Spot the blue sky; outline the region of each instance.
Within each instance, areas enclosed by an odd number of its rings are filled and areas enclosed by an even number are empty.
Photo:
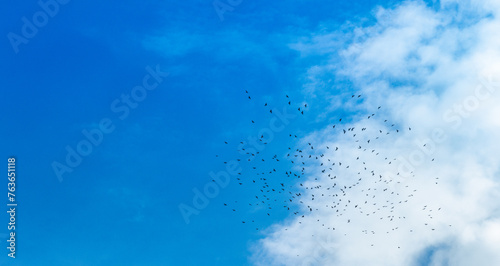
[[[252,187],[240,186],[234,178],[196,215],[191,215],[188,225],[179,210],[179,204],[192,204],[194,187],[201,190],[212,182],[209,173],[226,170],[225,162],[247,156],[238,152],[239,142],[255,136],[274,119],[268,109],[282,110],[290,98],[295,106],[310,105],[304,115],[298,114],[261,152],[257,160],[266,159],[262,166],[280,172],[289,171],[290,165],[270,163],[272,155],[284,156],[290,146],[293,150],[312,139],[322,145],[341,140],[328,137],[323,133],[341,116],[347,124],[355,124],[381,102],[390,106],[384,114],[400,126],[421,125],[423,137],[433,126],[414,118],[427,112],[420,107],[442,102],[442,106],[434,105],[436,111],[460,96],[441,99],[442,85],[453,87],[454,79],[439,72],[440,79],[417,83],[418,78],[439,71],[446,60],[400,61],[398,56],[407,59],[406,51],[415,48],[403,42],[395,42],[393,57],[377,58],[359,51],[370,51],[370,45],[392,29],[414,29],[401,20],[412,5],[396,1],[297,1],[288,3],[244,0],[220,18],[211,1],[166,2],[162,1],[107,3],[70,1],[66,4],[57,4],[59,8],[28,42],[13,46],[8,37],[10,32],[22,35],[23,17],[30,19],[43,8],[35,1],[9,2],[2,12],[2,95],[4,102],[0,118],[3,157],[15,156],[17,161],[17,257],[14,261],[5,255],[0,257],[2,265],[276,265],[288,255],[268,245],[288,238],[279,236],[280,227],[294,222],[289,212],[276,210],[269,217],[263,209],[247,207],[249,199],[255,197]],[[437,31],[417,37],[441,47],[444,40],[436,37],[441,31],[453,37],[453,29],[470,27],[463,39],[451,40],[464,44],[451,54],[460,62],[460,50],[465,55],[491,43],[478,37],[468,36],[493,17],[487,11],[459,16],[453,3],[446,3],[416,2],[415,20]],[[53,168],[54,161],[65,163],[68,145],[74,149],[85,137],[81,130],[97,130],[102,119],[109,119],[115,128],[113,132],[103,135],[102,142],[59,180]],[[124,119],[110,107],[114,101],[131,92],[151,73],[146,68],[158,68],[169,73]],[[405,255],[419,265],[435,263],[455,244],[443,244],[444,235]],[[399,115],[397,110],[405,109],[395,101],[400,97],[411,99],[407,106],[416,106],[408,116]],[[243,176],[251,176],[253,161],[239,163]],[[485,211],[490,218],[476,223],[491,222],[494,231],[496,227],[494,207]],[[373,97],[353,100],[345,96],[359,93]],[[406,67],[403,71],[414,71],[414,77],[390,71]],[[497,181],[498,174],[486,175],[485,179]],[[451,69],[449,73],[466,73],[465,69]],[[402,147],[409,147],[411,140],[402,139]],[[353,263],[334,256],[336,263]],[[383,6],[387,12],[382,16],[376,6]],[[450,145],[441,147],[447,152],[457,147]],[[456,17],[458,22],[450,22],[446,16]],[[315,170],[303,178],[315,178]],[[378,96],[373,87],[383,88]],[[481,126],[498,124],[490,121]],[[405,153],[404,148],[393,153]],[[456,235],[442,233],[450,238]]]

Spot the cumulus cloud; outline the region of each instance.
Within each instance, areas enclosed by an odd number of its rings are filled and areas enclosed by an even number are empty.
[[[348,80],[364,100],[356,105],[356,111],[348,124],[337,123],[336,130],[330,125],[304,138],[302,145],[306,147],[308,142],[314,142],[322,165],[317,164],[307,169],[307,180],[301,189],[303,203],[296,206],[308,214],[303,217],[294,216],[269,228],[264,239],[255,244],[253,260],[258,265],[500,265],[500,256],[497,251],[500,241],[500,141],[500,107],[500,36],[497,32],[500,27],[500,4],[491,0],[455,1],[441,1],[440,7],[431,7],[419,1],[409,1],[391,9],[377,8],[374,13],[376,22],[369,26],[349,27],[349,31],[324,32],[301,38],[289,47],[299,50],[304,56],[321,54],[326,58],[322,64],[311,66],[308,75],[310,82],[304,86],[304,95],[324,94],[334,98],[338,93],[331,84],[336,80]],[[326,111],[343,106],[337,101],[330,101]],[[343,45],[338,42],[339,35],[345,38]],[[355,128],[344,135],[342,129]]]

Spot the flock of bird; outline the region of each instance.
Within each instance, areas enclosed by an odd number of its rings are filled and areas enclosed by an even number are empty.
[[[380,114],[383,106],[379,106],[358,121],[352,121],[352,117],[339,117],[328,121],[328,129],[324,130],[323,137],[311,137],[303,136],[303,131],[282,133],[290,139],[287,146],[279,145],[257,151],[243,148],[246,141],[238,141],[240,157],[235,159],[242,164],[242,170],[235,178],[236,182],[241,190],[241,195],[248,195],[247,202],[232,201],[223,203],[224,208],[243,218],[241,224],[255,224],[255,230],[259,230],[257,219],[264,219],[275,214],[282,218],[287,216],[296,216],[300,225],[303,218],[315,217],[317,226],[329,230],[339,230],[343,224],[349,224],[364,217],[375,218],[387,222],[386,235],[401,228],[395,221],[405,221],[404,208],[418,190],[403,182],[396,169],[394,154],[388,154],[383,145],[389,141],[394,134],[411,133],[411,127],[401,128],[384,119],[378,119],[379,124],[372,118]],[[282,105],[294,109],[299,120],[309,108],[307,103],[295,104],[289,96],[285,94]],[[422,210],[427,212],[425,225],[432,231],[431,222],[433,215],[442,209],[423,205]],[[335,221],[316,219],[315,212],[329,213],[329,217],[335,217]],[[363,101],[362,95],[348,95],[346,101]],[[366,228],[362,234],[376,234],[376,228]],[[262,107],[273,116],[273,111],[268,103],[264,103]],[[262,134],[258,140],[263,145],[269,145]],[[248,100],[253,101],[249,91],[244,91]],[[384,169],[394,169],[391,176]],[[256,118],[248,122],[255,126]],[[230,141],[224,141],[225,145],[233,144]],[[437,176],[433,183],[438,184]]]

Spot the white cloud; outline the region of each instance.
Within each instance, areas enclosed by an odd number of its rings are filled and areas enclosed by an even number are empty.
[[[311,133],[303,142],[314,142],[323,164],[307,169],[308,180],[304,185],[301,208],[308,211],[305,217],[292,218],[269,228],[267,236],[255,245],[254,262],[258,265],[415,265],[429,249],[431,265],[500,265],[500,255],[497,251],[500,243],[500,124],[498,104],[500,97],[500,56],[500,36],[497,32],[500,27],[500,5],[495,1],[480,1],[442,1],[440,9],[434,10],[420,2],[410,1],[390,10],[380,8],[375,12],[377,21],[374,26],[353,28],[349,33],[333,32],[302,39],[289,47],[302,51],[302,55],[323,54],[330,58],[322,65],[312,66],[308,73],[311,83],[305,86],[304,93],[308,95],[320,93],[334,95],[338,92],[327,91],[328,76],[350,80],[365,99],[359,108],[367,114],[360,115],[349,125],[337,126],[337,133],[343,128],[354,127],[356,132],[335,134],[330,125],[321,131]],[[338,42],[331,40],[343,34],[348,45],[338,52]],[[343,194],[338,188],[346,185],[345,195],[329,196],[333,192]],[[367,118],[374,111],[376,116]],[[331,147],[340,147],[337,152]],[[313,208],[311,213],[306,206]]]

